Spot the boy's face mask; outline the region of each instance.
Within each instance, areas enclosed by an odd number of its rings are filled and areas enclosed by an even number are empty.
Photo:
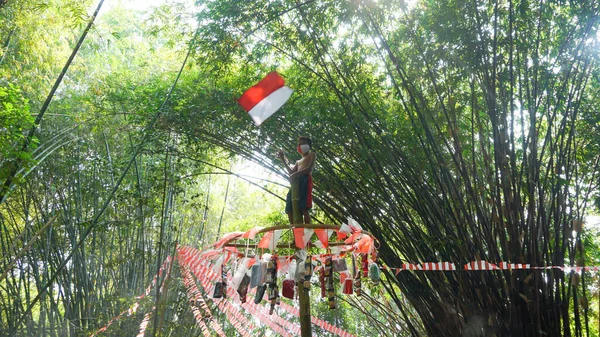
[[[304,154],[306,154],[309,150],[310,152],[310,146],[307,144],[301,144],[303,145],[299,145],[297,149],[299,153]]]

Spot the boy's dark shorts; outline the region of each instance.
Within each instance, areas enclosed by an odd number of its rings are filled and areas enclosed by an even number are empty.
[[[313,183],[311,175],[303,175],[298,178],[299,182],[299,190],[300,194],[299,205],[301,212],[308,210],[312,208],[312,195]],[[292,213],[293,211],[292,207],[291,188],[287,195],[286,202],[286,207],[285,209],[286,213]]]

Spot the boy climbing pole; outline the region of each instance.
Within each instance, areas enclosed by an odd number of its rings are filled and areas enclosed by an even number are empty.
[[[309,211],[312,207],[312,190],[313,184],[312,179],[312,175],[315,165],[315,154],[312,150],[312,140],[308,137],[302,136],[298,138],[297,150],[302,156],[302,158],[296,162],[294,166],[290,168],[288,161],[283,152],[283,150],[278,151],[277,156],[284,163],[289,175],[289,181],[292,182],[298,179],[300,198],[298,204],[298,206],[303,216],[304,224],[310,224],[311,220]],[[288,216],[290,224],[293,224],[293,214],[291,190],[287,193],[286,204],[286,212]]]
[[[289,180],[292,184],[292,188],[287,194],[286,203],[286,212],[288,215],[290,225],[296,225],[303,220],[305,224],[310,224],[311,220],[309,211],[312,207],[312,175],[315,165],[315,153],[311,150],[312,142],[310,138],[306,137],[298,137],[298,151],[302,156],[291,169],[281,149],[277,154],[284,164],[289,175]],[[301,266],[304,262],[304,281],[297,284],[298,288],[298,295],[300,310],[300,314],[301,336],[312,336],[311,328],[310,301],[309,291],[312,266],[312,258],[306,255],[305,247],[307,242],[312,234],[312,229],[305,235],[306,228],[293,228],[294,238],[296,246],[299,250],[298,256],[304,255],[305,259],[301,258],[297,261]],[[293,188],[293,202],[292,199],[292,190]]]

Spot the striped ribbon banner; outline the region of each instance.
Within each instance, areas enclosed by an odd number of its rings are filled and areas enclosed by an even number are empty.
[[[99,329],[90,335],[90,337],[94,337],[98,335],[98,334],[107,330],[109,326],[113,324],[117,319],[119,319],[125,315],[129,316],[136,312],[138,307],[141,300],[150,294],[151,290],[156,283],[158,277],[162,276],[164,270],[171,261],[171,257],[169,255],[163,263],[159,269],[159,272],[155,275],[153,279],[147,287],[144,293],[136,298],[136,300],[130,307],[111,319],[105,326]],[[165,281],[167,277],[166,276],[161,285],[161,290]],[[170,267],[167,271],[168,274]]]
[[[483,260],[478,261],[472,261],[464,265],[462,270],[471,271],[509,270],[537,270],[558,269],[567,272],[573,271],[577,272],[588,271],[600,271],[600,266],[590,266],[586,267],[578,266],[532,266],[529,264],[501,262],[497,265]],[[401,268],[396,268],[383,266],[383,269],[394,271],[396,275],[401,271],[456,271],[457,269],[454,263],[446,262],[426,262],[418,264],[404,263]]]
[[[151,315],[155,308],[154,306],[150,311],[146,313],[140,325],[138,333],[136,336],[137,337],[144,337]]]
[[[187,261],[191,264],[195,264],[195,266],[190,266],[192,270],[197,269],[200,274],[210,282],[216,280],[219,276],[218,274],[213,272],[211,267],[211,263],[200,256],[201,252],[194,248],[187,246],[182,248],[177,252],[182,256],[182,260]],[[355,337],[352,334],[323,320],[313,316],[311,316],[311,322],[327,331],[339,336],[346,337]],[[274,314],[276,321],[289,327],[287,331],[300,335],[300,327],[297,325],[290,325],[290,322]],[[282,301],[279,306],[284,310],[294,315],[299,317],[299,310],[296,308]],[[251,301],[241,305],[251,313],[255,312],[257,309],[255,304]],[[262,310],[268,313],[268,309],[266,306]],[[254,293],[255,289],[248,293]]]
[[[497,270],[500,268],[494,264],[490,263],[486,261],[473,261],[469,263],[464,265],[464,270]]]
[[[283,320],[279,316],[275,314],[268,316],[264,314],[262,308],[252,302],[248,302],[241,305],[245,309],[264,324],[268,326],[274,331],[279,333],[284,336],[293,336],[287,332],[296,330],[293,324],[286,329],[276,323],[286,323],[291,324],[289,321]],[[196,274],[206,293],[210,293],[215,289],[211,282],[216,279],[215,275],[208,269],[202,267],[200,273]],[[231,312],[232,305],[228,300],[224,299],[222,300],[215,300],[214,302],[222,307],[229,308],[228,311]],[[227,292],[228,296],[233,297],[236,293],[229,287]],[[240,319],[245,316],[239,313],[234,316]]]
[[[500,262],[500,268],[496,267],[496,269],[506,270],[515,269],[529,269],[531,268],[530,264],[524,264],[516,263],[518,264],[506,262]],[[484,269],[482,270],[486,270],[488,269]],[[480,261],[483,262],[485,261]],[[540,268],[535,268],[538,269]]]
[[[237,316],[233,314],[228,310],[225,310],[224,306],[221,304],[225,301],[219,301],[222,303],[219,303],[218,307],[227,317],[229,321],[236,329],[240,335],[240,336],[245,337],[253,337],[254,335],[249,331],[248,331],[244,328],[245,326],[239,318],[239,315]]]
[[[435,270],[443,271],[446,270],[448,271],[457,269],[453,263],[446,262],[425,262],[427,263],[415,264],[404,263],[401,270],[428,270],[426,271]],[[395,269],[400,269],[399,267]]]
[[[242,304],[242,307],[259,318],[264,323],[276,331],[284,335],[289,335],[288,332],[300,332],[300,327],[280,317],[279,315],[275,314],[268,316],[264,313],[269,311],[269,307],[257,305],[251,301]],[[193,258],[194,252],[193,250],[184,250],[184,254],[191,252],[188,256],[192,263],[198,263],[194,267],[198,272],[197,276],[209,294],[213,287],[210,282],[218,279],[219,275],[213,271],[208,261]],[[236,293],[233,289],[227,288],[229,297],[235,297]],[[281,330],[277,327],[271,325],[273,321],[285,328],[285,330]],[[228,301],[224,302],[230,305]]]
[[[183,282],[187,290],[188,298],[191,308],[193,314],[196,320],[196,322],[205,337],[212,337],[208,327],[204,321],[204,317],[200,311],[200,306],[206,314],[206,310],[208,310],[207,318],[214,321],[212,314],[210,314],[210,310],[204,301],[199,292],[188,268],[182,266]],[[217,333],[223,333],[219,326]]]
[[[191,275],[189,268],[178,259],[178,260],[182,267],[182,272],[184,276],[184,282],[189,284],[188,292],[188,296],[193,296],[196,302],[196,306],[200,306],[206,314],[206,317],[214,321],[215,321],[204,299]],[[226,314],[232,324],[240,334],[241,336],[250,337],[253,335],[245,329],[245,327],[250,327],[252,331],[254,326],[245,320],[240,320],[239,315],[236,316],[237,310],[229,310],[232,308],[225,308],[222,301],[215,301],[219,309]]]
[[[259,306],[251,302],[242,303],[242,307],[259,319],[264,324],[283,336],[293,336],[288,332],[293,331],[299,331],[299,327],[275,314],[268,316],[262,312],[268,312],[268,308],[265,306]],[[187,265],[192,269],[204,288],[206,293],[210,293],[215,289],[211,282],[218,279],[219,275],[214,272],[207,261],[199,259],[192,259],[193,252],[190,254],[182,250],[182,259],[185,263],[186,254],[190,261],[194,261],[195,265]],[[229,308],[231,313],[238,318],[245,317],[241,314],[237,313],[233,310],[233,306],[229,301],[225,300],[213,302],[224,304],[225,308]],[[232,298],[237,294],[231,287],[227,287],[227,295]]]

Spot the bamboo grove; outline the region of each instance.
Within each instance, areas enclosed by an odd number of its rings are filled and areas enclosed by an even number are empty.
[[[140,17],[114,9],[96,18],[90,14],[99,3],[74,2],[62,12],[39,6],[35,1],[0,2],[2,53],[0,64],[3,103],[2,118],[16,126],[1,136],[3,200],[0,206],[0,332],[18,335],[85,335],[106,323],[140,294],[178,242],[201,247],[225,231],[224,209],[209,205],[211,193],[232,194],[228,186],[213,183],[219,175],[227,175],[235,181],[250,180],[232,171],[235,159],[254,162],[277,176],[287,177],[275,154],[279,148],[292,149],[298,135],[312,136],[318,164],[314,176],[317,220],[336,224],[350,216],[379,238],[381,261],[396,268],[405,263],[450,261],[460,265],[476,260],[529,263],[533,266],[600,265],[595,228],[584,223],[598,208],[600,142],[598,105],[600,40],[598,33],[599,3],[592,1],[368,1],[273,1],[217,0],[158,7],[141,25],[131,23]],[[598,274],[551,270],[387,273],[382,288],[365,297],[344,299],[353,316],[330,313],[341,324],[360,319],[372,327],[363,334],[422,336],[598,336]],[[272,69],[281,73],[295,92],[290,101],[258,129],[234,101],[241,93]],[[170,289],[144,300],[142,308],[155,310],[150,330],[153,335],[198,334],[182,283],[173,278]],[[236,216],[249,223],[286,221],[281,213],[239,206]],[[67,38],[67,43],[37,41],[31,17],[55,17],[55,29],[37,27],[51,41]],[[265,197],[280,202],[285,186],[267,181],[251,182],[267,191]],[[120,330],[133,334],[136,326],[123,323]],[[57,23],[62,15],[75,24]]]

